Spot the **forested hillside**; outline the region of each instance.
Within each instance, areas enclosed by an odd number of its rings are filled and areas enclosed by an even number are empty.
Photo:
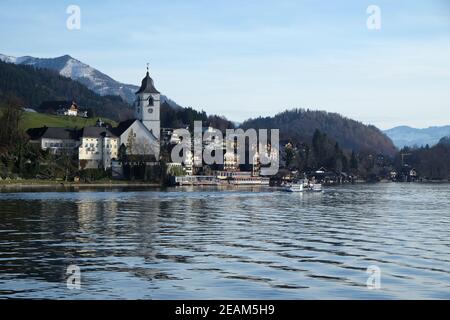
[[[118,96],[101,96],[93,92],[83,85],[66,77],[60,76],[57,72],[45,69],[37,69],[31,66],[9,64],[0,61],[0,102],[5,102],[8,96],[14,96],[20,99],[24,107],[32,108],[38,111],[49,112],[49,110],[42,110],[41,104],[46,101],[57,100],[63,101],[72,100],[76,101],[80,108],[91,111],[92,115],[105,117],[117,120],[121,120],[129,118],[132,114],[132,108]]]
[[[161,126],[164,128],[182,128],[187,126],[191,129],[193,129],[194,121],[202,121],[203,126],[210,126],[220,130],[224,133],[226,129],[235,128],[232,122],[223,117],[215,115],[209,115],[209,117],[205,111],[198,111],[190,107],[186,108],[174,108],[165,101],[161,106]]]
[[[280,131],[280,136],[282,140],[289,141],[296,143],[311,143],[315,130],[319,130],[338,142],[341,147],[348,150],[353,150],[363,152],[370,152],[381,153],[387,155],[395,155],[396,149],[391,140],[378,129],[374,126],[364,124],[347,118],[335,113],[330,113],[323,111],[316,111],[301,109],[293,109],[278,114],[273,117],[261,117],[254,119],[250,119],[241,124],[245,128],[278,128]]]
[[[450,179],[450,136],[442,139],[438,144],[432,147],[427,146],[418,148],[405,148],[401,150],[401,153],[405,155],[404,159],[404,163],[415,169],[420,177],[426,179],[445,180]],[[397,161],[398,165],[401,161],[399,156]]]

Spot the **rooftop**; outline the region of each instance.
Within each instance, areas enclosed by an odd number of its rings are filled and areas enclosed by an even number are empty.
[[[34,128],[27,130],[27,134],[30,136],[30,139],[34,140],[42,138],[51,139],[72,140],[76,140],[79,134],[79,130],[69,128],[49,127],[42,127],[40,128]]]
[[[142,81],[140,89],[136,92],[136,94],[147,93],[160,93],[154,86],[153,79],[149,76],[149,72],[147,70],[146,76]]]
[[[92,126],[88,126],[90,127],[83,127],[81,136],[84,137],[90,137],[94,138],[101,137],[117,137],[116,135],[111,132],[108,128],[104,127]]]

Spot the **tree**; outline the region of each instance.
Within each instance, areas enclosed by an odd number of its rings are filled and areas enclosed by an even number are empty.
[[[21,130],[19,125],[23,115],[23,112],[20,106],[22,102],[16,97],[10,96],[7,100],[0,119],[1,126],[0,127],[0,145],[7,148],[14,146],[20,143],[24,142],[25,138],[23,133]]]
[[[291,164],[295,157],[295,152],[293,147],[291,143],[288,143],[285,147],[284,154],[284,158],[286,163],[286,167],[289,168]]]
[[[118,153],[118,157],[119,161],[123,163],[127,162],[127,147],[123,143],[119,146]]]
[[[75,165],[76,162],[71,154],[67,152],[62,152],[58,160],[58,162],[62,168],[63,170],[64,180],[68,182],[69,178],[73,178],[73,176],[77,168],[76,163]]]
[[[353,150],[352,152],[350,162],[350,169],[354,171],[356,171],[358,168],[358,160],[355,152]]]
[[[127,143],[126,148],[129,152],[129,154],[133,154],[134,152],[135,136],[133,128],[132,130],[131,128],[127,138]]]

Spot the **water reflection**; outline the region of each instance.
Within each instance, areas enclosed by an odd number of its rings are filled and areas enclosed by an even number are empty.
[[[101,191],[85,190],[7,193],[0,193],[0,296],[7,297],[63,298],[450,298],[450,241],[448,237],[450,222],[449,186],[386,184],[353,186],[327,189],[323,194],[288,194],[269,189],[185,188],[152,191],[107,189]],[[82,272],[82,290],[74,292],[66,289],[66,267],[71,264],[80,265]],[[366,288],[366,268],[374,263],[382,269],[382,289],[373,291]]]

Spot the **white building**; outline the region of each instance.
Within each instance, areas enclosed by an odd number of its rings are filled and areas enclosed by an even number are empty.
[[[78,116],[78,108],[76,104],[77,103],[73,103],[70,108],[65,111],[65,115],[70,116]]]
[[[54,154],[74,154],[77,152],[77,148],[79,144],[78,137],[78,131],[68,128],[62,128],[43,127],[39,128],[29,129],[27,132],[30,137],[30,142],[33,143],[38,144],[42,150],[48,150]]]
[[[126,151],[128,155],[149,156],[159,162],[160,150],[160,138],[161,134],[160,119],[160,93],[155,87],[147,69],[147,74],[143,80],[140,88],[136,93],[136,100],[134,105],[135,109],[134,117],[135,119],[122,122],[119,125],[116,132],[120,139],[120,145],[126,146]]]
[[[84,127],[80,139],[81,143],[78,150],[79,165],[80,169],[90,169],[103,168],[105,169],[111,167],[111,161],[118,158],[119,138],[108,129],[104,127]]]
[[[57,115],[80,117],[83,117],[88,118],[87,111],[81,111],[75,101],[70,102],[70,101],[66,102],[62,102],[54,101],[56,102],[48,101],[47,104],[54,105],[57,103],[59,108],[56,112]]]

